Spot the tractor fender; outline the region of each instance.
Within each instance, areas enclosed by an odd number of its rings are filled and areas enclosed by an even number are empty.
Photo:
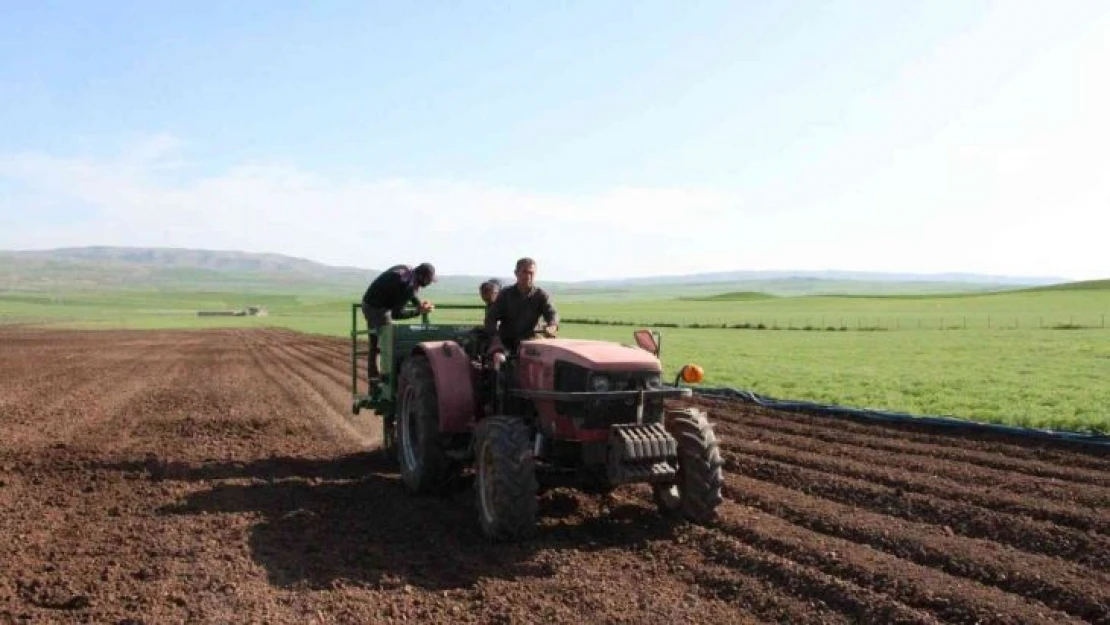
[[[467,354],[459,344],[451,340],[422,342],[413,349],[413,354],[422,354],[426,356],[431,366],[435,380],[435,387],[438,401],[439,431],[443,433],[470,433],[474,420],[476,407],[474,390],[477,383],[477,375]]]

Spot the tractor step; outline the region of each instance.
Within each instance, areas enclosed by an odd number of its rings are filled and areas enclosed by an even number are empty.
[[[616,485],[642,482],[655,483],[664,483],[673,482],[677,475],[677,442],[662,424],[623,424],[610,427],[607,472],[610,483]]]

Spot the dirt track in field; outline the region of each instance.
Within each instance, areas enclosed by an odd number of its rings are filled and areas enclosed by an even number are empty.
[[[542,498],[540,535],[529,544],[490,546],[477,533],[471,490],[429,499],[410,496],[374,448],[378,434],[373,416],[350,414],[347,342],[274,330],[179,332],[54,332],[0,330],[0,623],[318,622],[585,623],[1110,622],[1110,456],[1106,451],[869,425],[763,411],[728,402],[701,401],[716,425],[726,463],[726,500],[719,525],[706,529],[657,519],[644,488],[625,488],[605,511],[595,498],[557,489]]]

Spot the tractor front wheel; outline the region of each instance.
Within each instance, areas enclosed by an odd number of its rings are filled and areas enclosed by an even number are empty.
[[[401,368],[398,387],[399,400],[394,425],[395,441],[402,479],[409,489],[417,493],[433,493],[446,482],[451,472],[451,464],[439,440],[438,400],[433,370],[426,356],[416,354],[406,359]]]
[[[690,408],[668,414],[666,420],[666,428],[677,441],[678,461],[677,480],[672,484],[659,484],[653,486],[654,499],[660,512],[669,516],[680,515],[693,523],[706,524],[716,519],[716,508],[722,503],[723,465],[714,431],[704,411]]]
[[[535,474],[535,467],[528,427],[519,418],[499,415],[485,418],[475,427],[476,491],[480,525],[487,538],[499,541],[510,541],[530,536],[535,528],[538,505],[537,500],[538,485]]]

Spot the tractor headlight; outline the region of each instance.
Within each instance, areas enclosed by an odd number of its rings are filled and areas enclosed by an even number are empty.
[[[591,377],[590,385],[593,392],[608,392],[611,388],[611,380],[606,376],[598,374]]]
[[[646,387],[650,389],[656,389],[662,386],[661,374],[655,373],[649,375],[645,377],[644,382]]]

